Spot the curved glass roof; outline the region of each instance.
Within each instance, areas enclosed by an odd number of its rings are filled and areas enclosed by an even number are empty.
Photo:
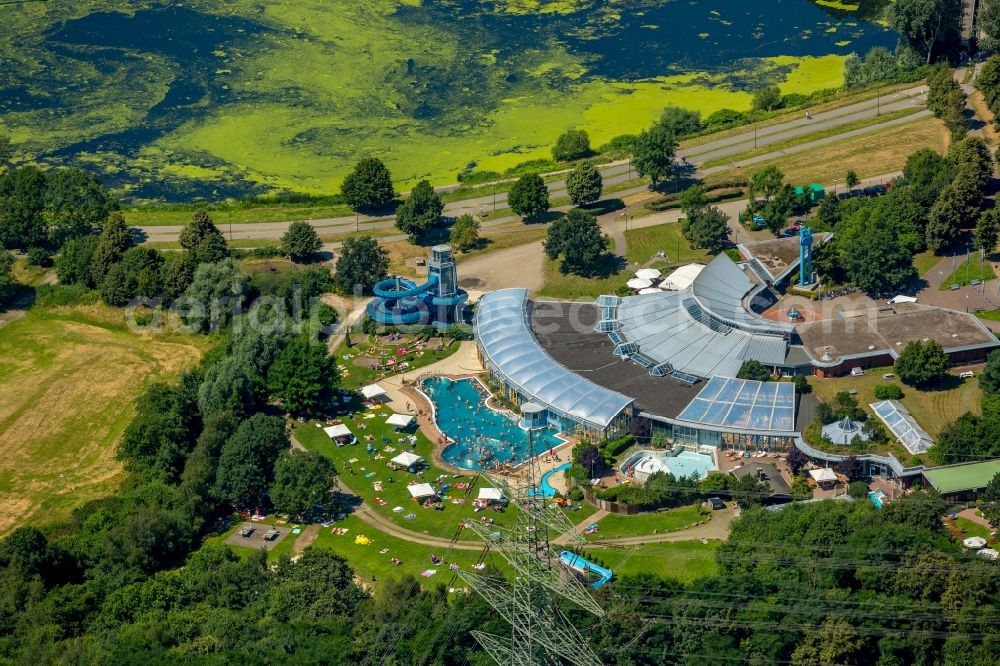
[[[869,405],[892,433],[911,454],[916,454],[925,452],[933,445],[933,441],[929,434],[923,430],[904,406],[896,400],[886,400]]]
[[[474,323],[475,335],[486,361],[512,384],[524,393],[562,413],[588,423],[606,427],[626,408],[633,404],[633,399],[600,386],[575,374],[554,360],[538,343],[528,323],[527,289],[504,289],[484,295],[479,302]]]
[[[794,385],[789,382],[763,382],[714,376],[679,415],[678,419],[701,424],[749,430],[790,432],[794,430]]]

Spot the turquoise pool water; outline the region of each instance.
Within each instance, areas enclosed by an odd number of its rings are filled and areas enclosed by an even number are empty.
[[[506,463],[517,465],[528,459],[529,455],[537,455],[563,443],[550,428],[532,431],[533,444],[529,453],[529,433],[520,428],[514,420],[487,407],[480,385],[468,379],[454,381],[442,376],[425,379],[420,388],[434,402],[437,427],[454,441],[441,452],[445,462],[460,468],[472,470],[492,469]]]
[[[556,489],[549,483],[549,477],[554,474],[564,471],[571,467],[571,463],[565,463],[543,474],[539,485],[537,489],[529,489],[528,494],[532,496],[539,495],[546,497],[554,497],[556,493]]]

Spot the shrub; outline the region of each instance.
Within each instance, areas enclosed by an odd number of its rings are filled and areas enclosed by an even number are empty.
[[[27,260],[29,265],[40,267],[48,267],[52,265],[51,255],[50,255],[49,251],[41,247],[30,247],[27,252]]]
[[[35,305],[41,307],[52,307],[82,304],[92,304],[97,302],[99,297],[97,291],[93,290],[82,284],[49,284],[38,286],[35,290]]]
[[[879,384],[874,387],[874,397],[880,400],[900,400],[904,395],[904,393],[900,386],[894,383],[887,384]]]
[[[848,484],[848,495],[857,500],[866,499],[868,492],[868,485],[862,481],[854,481]]]
[[[552,153],[553,159],[560,162],[578,159],[589,156],[591,152],[589,136],[585,130],[568,130],[560,135],[552,149]]]

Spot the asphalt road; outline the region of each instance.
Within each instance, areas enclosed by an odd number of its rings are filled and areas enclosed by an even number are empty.
[[[755,133],[752,129],[681,151],[680,155],[696,166],[707,161],[744,153],[754,148],[755,141],[758,148],[848,124],[883,113],[906,108],[922,108],[917,114],[807,142],[782,150],[770,152],[735,162],[736,166],[749,165],[779,156],[798,152],[915,120],[928,114],[924,108],[926,87],[922,86],[897,92],[879,99],[868,100],[813,115],[809,120],[805,116],[759,129]],[[327,235],[392,228],[395,220],[387,217],[350,216],[309,221],[321,235]],[[280,238],[292,220],[278,222],[232,224],[231,239],[267,240]],[[495,197],[491,194],[445,204],[445,214],[456,216],[465,213],[479,214],[493,209]],[[628,163],[624,161],[605,165],[601,170],[605,188],[630,181],[634,175]],[[182,226],[173,225],[138,227],[146,242],[176,242]],[[559,179],[548,184],[551,199],[566,198],[565,179]],[[644,184],[616,192],[614,196],[625,197],[648,191],[648,186]],[[514,215],[483,222],[486,229],[521,219]],[[733,166],[722,165],[696,171],[696,175],[705,175]],[[497,193],[495,199],[497,208],[506,207],[507,193]],[[402,233],[381,238],[385,242],[407,239]],[[230,237],[228,225],[222,231]]]

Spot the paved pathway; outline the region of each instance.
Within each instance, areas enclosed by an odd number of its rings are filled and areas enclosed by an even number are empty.
[[[690,528],[666,533],[614,539],[603,539],[594,546],[607,545],[638,545],[667,542],[699,540],[723,540],[728,537],[730,525],[739,514],[731,509],[713,512],[711,520],[706,523]]]

